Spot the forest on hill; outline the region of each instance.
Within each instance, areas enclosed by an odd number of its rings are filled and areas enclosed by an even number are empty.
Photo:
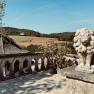
[[[48,34],[40,33],[36,31],[27,29],[22,29],[10,27],[4,27],[5,31],[6,34],[9,35],[18,35],[31,36],[41,37],[54,38],[58,38],[58,40],[63,41],[72,41],[74,36],[75,32],[68,32],[54,33]]]

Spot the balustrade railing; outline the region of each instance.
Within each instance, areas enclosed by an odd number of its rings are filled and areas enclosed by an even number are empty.
[[[15,78],[15,77],[24,75],[29,74],[38,73],[36,72],[45,71],[51,69],[52,69],[53,64],[52,66],[51,63],[53,61],[52,58],[50,58],[46,56],[45,56],[41,53],[37,53],[33,54],[31,53],[30,55],[30,53],[26,55],[21,54],[23,55],[14,55],[10,56],[12,55],[1,56],[0,59],[0,64],[1,62],[0,67],[0,80],[3,80]]]

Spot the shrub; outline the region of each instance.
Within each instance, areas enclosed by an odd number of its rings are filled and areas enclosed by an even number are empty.
[[[67,61],[66,63],[63,57],[64,55],[69,54],[75,53],[75,52],[72,46],[72,43],[67,43],[67,42],[64,44],[58,45],[54,43],[50,44],[51,45],[47,44],[49,45],[44,49],[44,55],[48,57],[50,61],[49,62],[51,66],[51,70],[52,68],[55,73],[58,68],[63,68],[69,66],[69,63],[72,63],[70,62],[68,63]]]
[[[44,48],[43,46],[39,45],[31,45],[33,44],[29,45],[26,49],[32,52],[43,52]]]

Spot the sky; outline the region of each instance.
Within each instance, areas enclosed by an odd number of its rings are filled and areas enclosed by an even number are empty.
[[[89,28],[94,30],[94,0],[7,0],[7,4],[5,13],[5,17],[3,19],[5,26],[21,28],[30,29],[35,30],[42,33],[50,33],[67,32],[71,32],[76,30],[76,29],[84,27]]]

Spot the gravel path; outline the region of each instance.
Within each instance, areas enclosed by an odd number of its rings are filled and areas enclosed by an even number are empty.
[[[47,72],[40,72],[40,73],[33,75],[30,74],[30,75],[25,76],[10,80],[5,81],[0,83],[0,94],[62,94],[62,90],[63,88],[66,84],[66,79],[59,74],[51,75]]]

